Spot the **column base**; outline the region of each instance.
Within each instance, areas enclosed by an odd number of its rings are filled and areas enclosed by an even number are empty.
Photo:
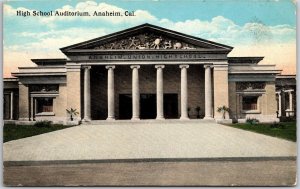
[[[232,124],[233,120],[231,119],[215,119],[216,123],[227,124]]]
[[[141,119],[138,117],[134,117],[130,119],[133,121],[139,121]]]
[[[214,118],[212,117],[207,117],[207,116],[202,119],[207,120],[214,120]]]
[[[157,117],[156,120],[165,120],[165,118],[163,117]]]
[[[30,121],[30,119],[28,118],[19,118],[18,121]]]
[[[89,118],[83,118],[82,121],[85,122],[90,122],[92,120]]]
[[[190,118],[188,117],[180,117],[180,120],[190,120]]]
[[[113,117],[109,117],[105,120],[110,121],[114,121],[116,119]]]

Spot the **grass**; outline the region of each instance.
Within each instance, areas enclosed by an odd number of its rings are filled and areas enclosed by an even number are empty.
[[[284,139],[296,142],[296,122],[280,122],[282,123],[273,124],[269,124],[259,123],[255,124],[243,123],[239,123],[227,125],[228,126],[240,129],[251,131],[267,135]]]
[[[13,140],[24,138],[41,134],[50,132],[67,128],[72,127],[70,126],[57,125],[53,125],[46,127],[39,127],[32,125],[20,125],[10,124],[6,124],[4,125],[3,134],[3,142],[7,142]]]

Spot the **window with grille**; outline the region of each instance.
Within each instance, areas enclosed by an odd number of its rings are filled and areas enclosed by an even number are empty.
[[[37,98],[37,113],[48,112],[53,112],[53,98]]]
[[[242,102],[243,111],[244,110],[257,110],[258,106],[257,108],[258,104],[257,106],[258,102],[258,96],[244,96]]]

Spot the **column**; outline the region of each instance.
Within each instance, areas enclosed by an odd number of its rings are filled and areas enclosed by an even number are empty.
[[[281,104],[280,105],[281,109],[279,110],[281,110],[280,115],[282,117],[286,117],[286,105],[285,98],[285,94],[284,90],[281,90],[280,93],[280,98],[281,96],[280,100]]]
[[[293,111],[293,100],[292,91],[288,91],[289,95],[289,103],[290,107],[289,105],[290,109],[289,107],[290,111]]]
[[[13,91],[11,91],[10,98],[10,120],[13,120],[13,116],[14,106],[14,95]]]
[[[114,94],[115,96],[114,89],[114,72],[115,66],[106,66],[106,69],[108,69],[108,84],[107,88],[108,102],[108,115],[107,120],[115,120],[115,103]]]
[[[90,121],[91,119],[91,102],[90,85],[90,71],[91,67],[89,66],[85,66],[84,69],[84,116],[83,120],[86,121]]]
[[[34,98],[32,97],[30,97],[30,121],[34,121]]]
[[[34,112],[37,113],[37,98],[34,98]]]
[[[211,67],[213,66],[208,65],[204,65],[205,71],[205,115],[204,119],[212,119],[212,86],[211,71]]]
[[[138,65],[133,65],[131,66],[132,72],[132,120],[139,120],[140,118],[140,101],[139,84],[139,80],[138,69],[141,67]]]
[[[281,93],[280,92],[276,93],[278,94],[278,117],[281,117]]]
[[[164,109],[163,102],[164,104],[163,97],[164,96],[163,89],[163,68],[166,66],[162,65],[156,65],[155,67],[157,70],[157,89],[156,93],[157,109],[157,115],[156,119],[164,119]]]
[[[188,91],[187,74],[187,68],[189,68],[189,65],[181,65],[179,66],[181,69],[181,115],[180,119],[189,119],[188,114]]]

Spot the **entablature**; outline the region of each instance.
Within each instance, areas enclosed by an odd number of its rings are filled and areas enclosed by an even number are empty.
[[[12,75],[16,77],[36,76],[57,76],[66,75],[66,70],[65,66],[43,66],[41,67],[19,67],[19,72],[13,72]]]

